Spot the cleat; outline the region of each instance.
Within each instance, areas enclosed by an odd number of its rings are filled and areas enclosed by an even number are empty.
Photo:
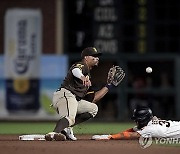
[[[65,135],[67,140],[75,141],[78,139],[74,136],[73,132],[73,128],[71,127],[67,127],[69,128],[66,128],[62,131],[60,132]]]
[[[54,136],[54,140],[57,141],[65,141],[66,140],[66,136],[63,134],[59,133],[55,133]]]
[[[48,141],[65,141],[66,140],[66,136],[60,133],[52,132],[49,133],[45,135],[45,140]]]
[[[94,137],[93,135],[91,139],[94,140],[110,140],[111,136],[112,135],[94,135]]]
[[[54,136],[55,132],[51,132],[45,135],[45,140],[48,141],[53,141],[54,140]]]

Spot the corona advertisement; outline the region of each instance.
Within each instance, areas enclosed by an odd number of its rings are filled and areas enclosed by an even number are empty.
[[[17,8],[13,9],[7,10],[5,17],[5,63],[4,68],[5,72],[6,98],[6,107],[9,112],[37,111],[39,108],[39,88],[40,64],[42,33],[42,19],[40,10],[36,9],[20,9]]]

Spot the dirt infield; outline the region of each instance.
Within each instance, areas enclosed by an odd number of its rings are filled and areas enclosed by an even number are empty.
[[[90,140],[91,136],[89,135],[79,135],[77,141],[19,141],[18,139],[18,135],[0,135],[0,154],[115,154],[119,153],[126,154],[145,154],[143,153],[150,154],[156,153],[167,154],[178,154],[180,151],[180,147],[168,147],[156,145],[153,145],[148,148],[144,149],[142,149],[136,140],[131,141],[129,140],[113,141],[115,140],[107,141],[98,141]]]

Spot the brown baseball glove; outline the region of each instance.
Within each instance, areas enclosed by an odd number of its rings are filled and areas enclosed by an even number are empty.
[[[112,66],[109,70],[107,80],[107,84],[110,85],[111,84],[115,86],[118,86],[125,76],[125,72],[123,71],[121,67],[117,66]]]

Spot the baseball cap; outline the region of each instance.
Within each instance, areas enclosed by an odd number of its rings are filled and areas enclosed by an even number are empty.
[[[102,55],[102,53],[97,51],[98,50],[94,47],[88,47],[86,48],[82,51],[81,56],[83,58],[86,56],[91,56],[98,57]]]

